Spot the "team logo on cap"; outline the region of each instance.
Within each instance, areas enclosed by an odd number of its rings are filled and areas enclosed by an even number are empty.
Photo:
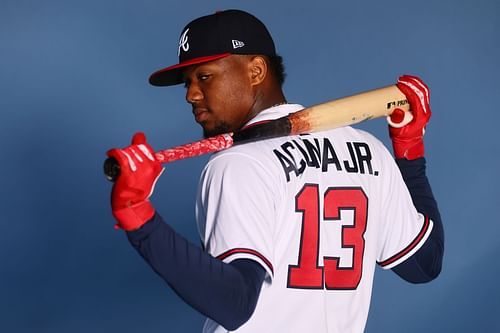
[[[232,41],[233,49],[244,47],[245,45],[242,41],[236,40],[233,39]]]
[[[181,47],[184,52],[187,52],[189,49],[188,37],[187,34],[189,30],[189,27],[188,29],[187,28],[182,34],[179,41],[178,56],[180,55]]]

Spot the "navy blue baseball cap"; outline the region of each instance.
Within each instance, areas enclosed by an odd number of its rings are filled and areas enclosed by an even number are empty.
[[[180,37],[178,48],[179,63],[156,71],[149,77],[149,83],[155,86],[168,86],[182,83],[182,70],[188,66],[216,60],[234,54],[248,55],[253,54],[272,56],[276,55],[275,45],[269,32],[263,23],[253,15],[240,10],[226,10],[198,18],[190,22],[183,30]]]

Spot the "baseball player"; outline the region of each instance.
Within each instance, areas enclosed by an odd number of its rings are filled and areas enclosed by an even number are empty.
[[[399,129],[390,127],[395,160],[379,140],[366,132],[346,127],[306,135],[282,137],[239,145],[212,155],[201,175],[196,203],[196,217],[203,248],[191,244],[169,226],[148,200],[163,169],[142,132],[134,135],[131,146],[121,149],[112,149],[107,154],[120,162],[122,172],[112,189],[112,211],[118,227],[125,230],[130,241],[140,254],[183,300],[208,317],[202,332],[363,332],[367,318],[375,266],[390,269],[410,283],[423,283],[433,280],[440,273],[444,242],[442,225],[438,209],[425,173],[423,133],[431,114],[428,87],[417,77],[401,76],[396,84],[408,98],[414,118],[409,124]],[[264,24],[248,12],[229,10],[195,19],[183,29],[178,46],[179,63],[153,73],[149,82],[157,87],[184,83],[195,120],[207,136],[233,131],[281,117],[301,109],[302,105],[288,103],[282,91],[284,72],[281,58],[276,52],[274,42]],[[397,111],[393,116],[395,123],[399,115]]]

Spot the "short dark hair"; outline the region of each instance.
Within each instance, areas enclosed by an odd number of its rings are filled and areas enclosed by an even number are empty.
[[[272,73],[279,84],[282,86],[284,82],[286,77],[285,68],[283,61],[283,58],[279,55],[275,54],[277,55],[272,56],[268,56],[269,61],[269,65]]]

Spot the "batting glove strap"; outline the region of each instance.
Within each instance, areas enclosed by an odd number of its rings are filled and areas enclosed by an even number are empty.
[[[393,137],[392,140],[393,149],[395,157],[400,159],[403,158],[409,160],[414,160],[423,157],[425,152],[423,141],[423,136],[419,137],[411,138],[403,138]]]
[[[132,206],[114,210],[112,212],[113,215],[118,222],[115,226],[116,229],[122,229],[128,231],[132,231],[138,229],[148,221],[154,217],[155,211],[154,207],[152,205],[148,200],[132,205]]]

